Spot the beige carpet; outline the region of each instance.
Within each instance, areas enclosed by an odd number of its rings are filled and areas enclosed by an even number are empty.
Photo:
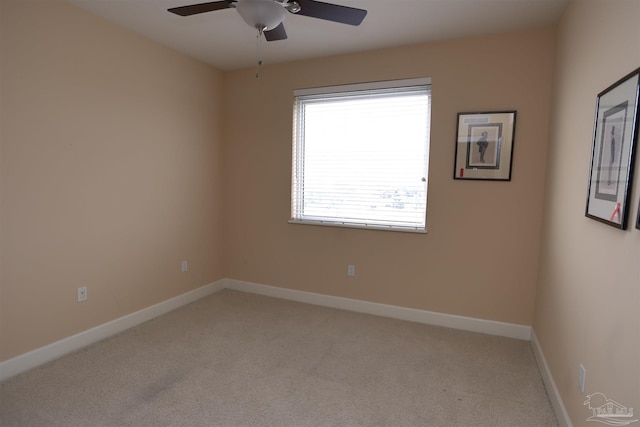
[[[225,290],[0,384],[0,426],[483,426],[534,427],[557,426],[528,342],[400,321]]]

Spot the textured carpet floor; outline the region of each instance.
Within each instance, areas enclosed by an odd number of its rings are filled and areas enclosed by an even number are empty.
[[[538,372],[529,342],[424,325],[225,290],[0,384],[0,426],[489,426],[493,427],[558,426]]]

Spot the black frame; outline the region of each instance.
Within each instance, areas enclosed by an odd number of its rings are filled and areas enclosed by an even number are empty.
[[[516,119],[517,111],[511,110],[509,111],[481,112],[462,112],[457,115],[456,149],[455,154],[453,178],[464,180],[477,180],[510,181],[511,175]]]
[[[635,156],[635,146],[638,136],[638,99],[640,95],[640,67],[617,81],[597,95],[593,137],[585,216],[622,230],[626,229],[627,223]],[[640,221],[635,225],[640,229]]]

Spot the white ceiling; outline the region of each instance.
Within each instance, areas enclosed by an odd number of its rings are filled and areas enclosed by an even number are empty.
[[[361,26],[356,27],[288,13],[284,23],[289,39],[262,43],[262,58],[266,64],[407,45],[432,41],[489,34],[547,26],[556,22],[565,7],[567,0],[324,0],[328,2],[369,10]],[[95,14],[165,45],[169,46],[223,70],[232,70],[254,66],[257,58],[256,31],[245,24],[235,9],[225,9],[187,17],[181,17],[168,12],[167,8],[205,2],[207,0],[69,0],[73,3]]]

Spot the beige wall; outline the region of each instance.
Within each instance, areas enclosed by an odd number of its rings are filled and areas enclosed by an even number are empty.
[[[221,95],[222,73],[94,17],[65,2],[2,0],[1,53],[2,231],[0,360],[4,360],[130,313],[222,278],[220,226],[221,222]],[[76,287],[88,286],[88,302],[76,303]],[[180,261],[189,260],[189,273],[180,273]]]
[[[225,83],[225,232],[224,237],[226,277],[307,291],[485,319],[530,325],[533,317],[542,209],[555,33],[550,28],[489,37],[423,45],[265,67],[257,80],[252,69],[228,73]],[[433,99],[427,226],[427,235],[289,224],[291,168],[292,98],[293,89],[358,82],[431,76]],[[452,180],[457,112],[517,109],[512,182],[474,182]],[[347,264],[356,265],[356,278],[347,277]],[[268,63],[268,45],[263,52]]]
[[[550,143],[540,274],[534,328],[566,408],[575,426],[592,424],[585,421],[592,413],[583,404],[588,394],[599,392],[627,407],[633,407],[637,417],[640,401],[640,232],[634,228],[639,195],[640,173],[637,160],[628,231],[621,231],[585,217],[584,213],[592,140],[596,96],[601,91],[640,65],[640,0],[624,0],[608,2],[596,0],[571,1],[559,26],[552,128]],[[587,381],[584,395],[578,388],[579,363],[587,368]]]

